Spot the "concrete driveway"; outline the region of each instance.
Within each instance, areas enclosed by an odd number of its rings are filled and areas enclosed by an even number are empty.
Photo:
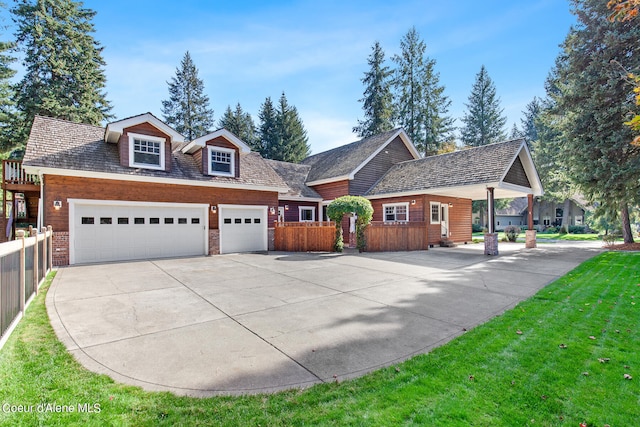
[[[349,378],[426,352],[512,307],[601,250],[600,244],[578,243],[540,244],[539,249],[529,250],[518,244],[500,244],[501,256],[485,257],[482,244],[415,252],[344,255],[293,253],[243,254],[68,267],[59,269],[47,297],[47,309],[55,332],[71,353],[89,370],[106,374],[118,381],[146,388],[196,396],[266,392]]]

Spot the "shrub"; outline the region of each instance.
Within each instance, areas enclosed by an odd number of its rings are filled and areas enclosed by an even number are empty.
[[[521,232],[521,228],[517,226],[513,225],[510,225],[505,227],[504,231],[505,235],[510,242],[515,242],[518,236]]]
[[[545,234],[554,234],[558,233],[558,229],[557,228],[552,226],[547,228],[540,233]]]
[[[567,234],[568,232],[567,227],[563,225],[559,229],[559,234]]]
[[[477,232],[481,232],[483,231],[483,227],[479,224],[472,223],[472,232],[476,233]]]
[[[585,226],[575,225],[571,225],[573,226],[569,226],[569,233],[574,234],[584,234],[586,229]]]

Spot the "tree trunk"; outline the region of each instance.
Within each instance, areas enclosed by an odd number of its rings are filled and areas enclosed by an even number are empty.
[[[626,202],[621,202],[621,218],[622,232],[624,243],[634,243],[633,235],[631,230],[629,214],[628,205]]]

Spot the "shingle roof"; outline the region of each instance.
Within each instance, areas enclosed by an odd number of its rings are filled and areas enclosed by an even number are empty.
[[[306,185],[307,177],[312,167],[308,165],[291,163],[273,160],[265,160],[280,176],[288,186],[289,190],[286,194],[286,196],[293,197],[317,198],[322,200],[322,196],[313,189]]]
[[[511,164],[523,145],[523,139],[518,139],[454,152],[400,163],[393,166],[368,192],[369,196],[386,194],[428,190],[434,188],[453,187],[498,182]]]
[[[395,134],[399,132],[400,128],[389,131],[326,151],[309,157],[301,162],[312,167],[307,178],[307,182],[311,182],[345,176],[350,174]]]
[[[515,216],[521,216],[528,208],[528,201],[526,197],[520,197],[512,199],[508,206],[503,209],[496,209],[496,215]]]
[[[237,178],[202,175],[196,162],[192,156],[181,152],[182,144],[171,153],[171,172],[125,167],[120,165],[117,145],[105,142],[104,138],[105,128],[58,119],[36,116],[34,121],[23,161],[24,166],[30,166],[118,174],[129,176],[140,176],[208,182],[221,185],[231,184],[278,187],[284,190],[288,187],[281,178],[258,153],[240,154],[240,176]]]

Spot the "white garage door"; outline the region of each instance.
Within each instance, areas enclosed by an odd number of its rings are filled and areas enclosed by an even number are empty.
[[[255,251],[267,251],[267,206],[227,205],[219,205],[220,253],[250,252]]]
[[[202,255],[206,255],[208,250],[208,205],[200,204],[147,203],[133,202],[121,202],[89,200],[70,200],[70,264],[82,263]]]

